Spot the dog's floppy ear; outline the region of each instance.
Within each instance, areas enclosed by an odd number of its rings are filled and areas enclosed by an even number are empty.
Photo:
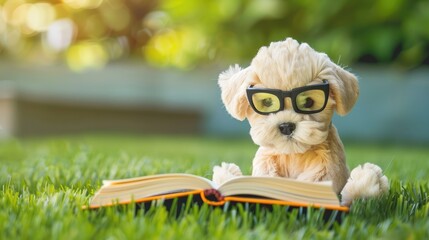
[[[340,67],[335,64],[333,64],[334,77],[333,81],[329,81],[335,102],[336,102],[336,110],[339,115],[346,115],[352,108],[356,102],[359,94],[359,90],[358,81],[356,76]]]
[[[249,106],[246,96],[246,88],[249,86],[247,76],[250,68],[242,69],[237,65],[232,66],[227,70],[223,72],[219,75],[218,83],[221,89],[221,97],[224,104],[226,108],[230,115],[239,120],[242,121],[246,118],[246,113]]]

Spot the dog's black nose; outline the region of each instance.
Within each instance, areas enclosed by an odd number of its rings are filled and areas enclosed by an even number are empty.
[[[287,135],[288,135],[288,136],[292,134],[292,133],[296,128],[296,127],[295,123],[287,122],[289,123],[283,123],[279,125],[279,129],[282,134]]]

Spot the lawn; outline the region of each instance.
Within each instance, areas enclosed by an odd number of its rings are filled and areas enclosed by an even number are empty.
[[[86,204],[104,179],[126,178],[158,173],[185,172],[211,178],[211,167],[224,161],[237,163],[247,175],[251,172],[251,160],[257,148],[249,139],[220,139],[196,137],[150,137],[99,135],[42,139],[6,140],[0,142],[0,233],[0,239],[209,239],[299,239],[304,238],[327,239],[331,238],[350,239],[429,239],[429,181],[427,175],[429,168],[429,147],[422,147],[345,143],[350,168],[369,161],[380,165],[391,180],[391,191],[381,198],[365,201],[357,201],[341,224],[322,221],[320,212],[315,210],[304,216],[298,216],[296,211],[286,211],[281,206],[271,211],[248,212],[244,206],[225,211],[221,208],[211,209],[207,207],[193,208],[179,217],[173,217],[163,208],[152,209],[148,212],[139,212],[135,216],[134,205],[120,208],[109,208],[98,211],[83,211],[81,206]]]

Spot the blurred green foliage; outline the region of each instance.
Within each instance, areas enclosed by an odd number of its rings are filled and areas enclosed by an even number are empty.
[[[0,0],[0,54],[21,60],[50,64],[62,59],[66,61],[69,67],[77,71],[102,67],[111,61],[128,57],[142,58],[154,65],[189,69],[204,63],[212,63],[220,61],[236,62],[249,61],[261,46],[290,37],[309,44],[316,49],[327,53],[333,61],[348,64],[359,62],[393,64],[406,68],[416,67],[429,64],[429,0],[397,0],[361,1],[341,0],[335,1],[283,0],[141,0],[52,0],[46,1],[24,0]]]

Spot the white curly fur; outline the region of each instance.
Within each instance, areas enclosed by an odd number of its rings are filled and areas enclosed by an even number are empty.
[[[236,164],[232,163],[228,163],[222,162],[221,166],[215,166],[213,169],[213,182],[217,183],[219,185],[231,179],[242,175],[242,173],[240,169]]]
[[[382,170],[379,166],[369,163],[365,163],[364,165],[360,165],[352,170],[349,178],[346,185],[341,192],[342,200],[342,205],[351,205],[354,199],[361,198],[367,198],[377,196],[388,191],[389,189],[389,183],[387,177],[383,175]]]

